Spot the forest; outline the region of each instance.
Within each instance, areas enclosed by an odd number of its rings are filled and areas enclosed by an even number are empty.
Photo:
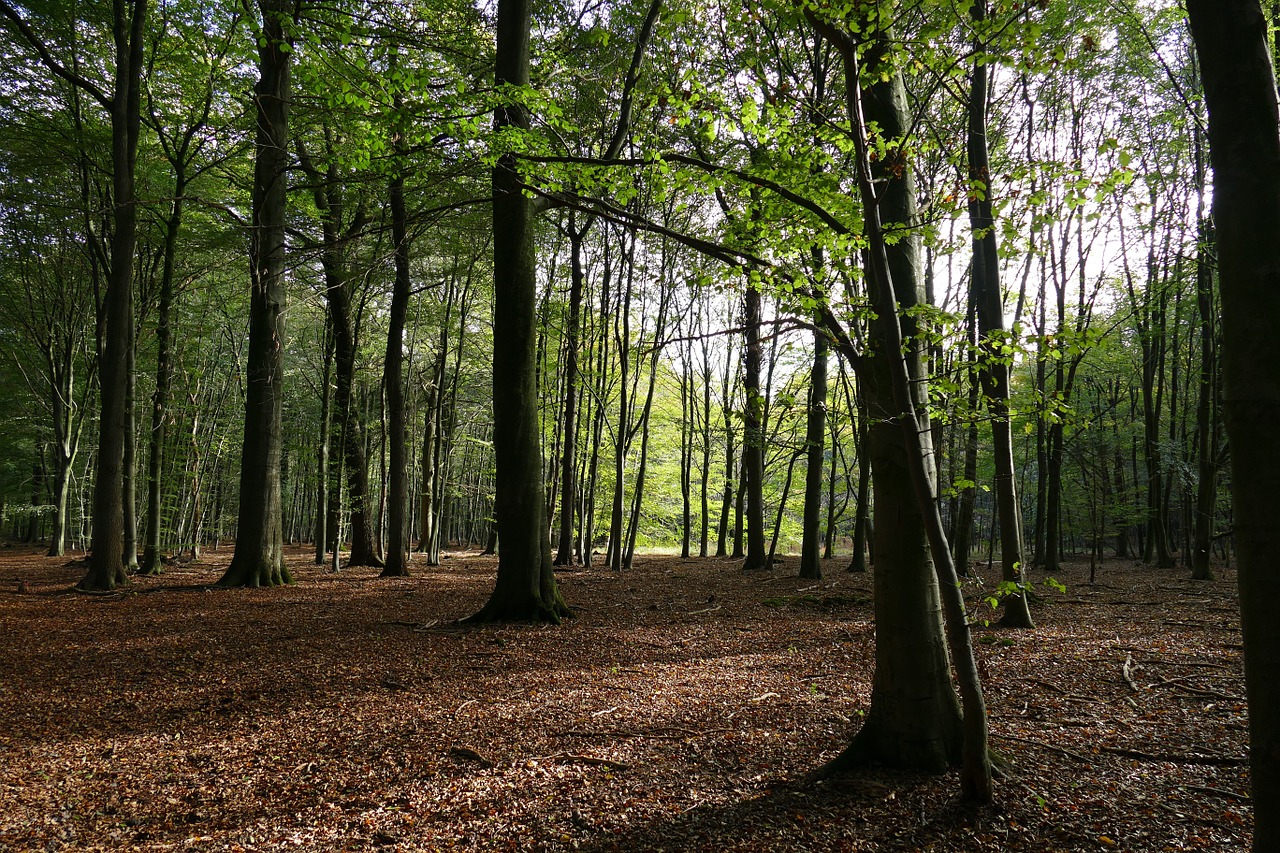
[[[1276,14],[1255,0],[845,0],[399,0],[377,4],[335,0],[0,0],[0,528],[5,648],[0,704],[16,733],[0,738],[0,848],[167,849],[207,842],[219,849],[500,849],[772,849],[812,812],[811,849],[1280,849],[1280,626],[1270,614],[1280,495],[1280,367],[1269,342],[1280,308],[1280,138],[1275,77]],[[636,768],[682,761],[728,827],[745,803],[772,798],[719,844],[708,823],[661,817],[682,804],[677,774],[646,787]],[[205,776],[163,820],[138,802],[165,768],[109,769],[119,754],[166,755]],[[566,766],[579,784],[625,776],[636,819],[596,820],[621,801],[582,796],[562,827],[527,800],[564,798]],[[289,746],[216,725],[312,711]],[[637,721],[639,696],[722,711],[683,723]],[[650,752],[602,755],[588,743],[519,745],[518,731],[613,739]],[[1122,832],[1099,804],[1123,790],[1143,801],[1169,799]],[[859,835],[835,816],[857,800],[905,833]],[[300,777],[275,814],[268,829],[248,829],[253,807],[284,777]],[[350,761],[361,747],[400,763],[367,786]],[[1051,789],[1084,766],[1102,788],[1088,803]],[[490,813],[523,815],[486,836],[457,796]],[[219,816],[207,791],[255,779]],[[441,785],[410,795],[411,762]],[[664,693],[704,678],[712,699]],[[362,721],[416,719],[413,736]],[[307,784],[332,759],[345,781]],[[1183,742],[1132,740],[1141,724]],[[778,750],[736,741],[770,730]],[[328,817],[365,802],[364,823]],[[49,804],[76,777],[75,806]],[[226,752],[267,760],[252,775]],[[512,791],[466,789],[480,774]],[[1024,728],[1052,717],[1057,733]]]

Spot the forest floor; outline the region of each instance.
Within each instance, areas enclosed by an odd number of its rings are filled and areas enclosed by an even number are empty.
[[[992,576],[967,582],[996,749],[1011,763],[991,808],[960,803],[956,775],[925,776],[876,770],[816,784],[806,776],[841,749],[867,709],[874,646],[870,576],[846,574],[841,560],[828,561],[822,583],[800,581],[791,558],[768,574],[744,575],[729,561],[639,558],[633,571],[619,576],[599,568],[559,574],[564,596],[578,617],[558,628],[517,626],[458,629],[452,622],[479,609],[493,586],[494,559],[451,554],[437,570],[415,562],[411,579],[382,580],[361,567],[330,575],[299,548],[289,552],[296,585],[279,589],[210,590],[230,555],[225,549],[109,596],[68,592],[85,568],[81,562],[46,558],[16,546],[0,550],[0,850],[108,850],[1069,851],[1244,850],[1250,841],[1245,713],[1234,572],[1220,569],[1218,582],[1190,583],[1185,572],[1107,562],[1091,587],[1086,566],[1070,565],[1058,577],[1066,592],[1039,585],[1034,632],[987,628]]]

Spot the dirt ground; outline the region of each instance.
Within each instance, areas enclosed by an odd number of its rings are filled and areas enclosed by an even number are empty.
[[[805,777],[844,746],[868,706],[874,642],[870,582],[831,560],[821,584],[796,579],[794,559],[765,575],[743,576],[730,561],[642,558],[623,576],[599,568],[560,574],[564,596],[578,617],[560,628],[513,626],[458,630],[451,622],[480,608],[492,587],[494,559],[456,553],[435,570],[415,561],[411,579],[381,580],[368,568],[329,574],[300,549],[289,552],[296,586],[266,590],[210,590],[230,555],[226,549],[107,597],[68,592],[84,565],[13,547],[0,549],[0,850],[142,850],[1037,851],[1246,850],[1250,839],[1245,712],[1234,573],[1221,569],[1216,583],[1190,583],[1185,572],[1107,563],[1092,588],[1082,565],[1059,574],[1065,593],[1040,585],[1034,632],[975,628],[995,747],[1011,764],[992,808],[973,809],[959,802],[956,778],[877,771],[815,784]],[[992,579],[967,586],[975,620],[991,617],[981,599]]]

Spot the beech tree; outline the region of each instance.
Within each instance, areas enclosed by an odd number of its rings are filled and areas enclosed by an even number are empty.
[[[1280,849],[1280,682],[1274,676],[1280,660],[1280,622],[1274,618],[1273,606],[1280,592],[1280,578],[1272,566],[1280,545],[1280,433],[1280,364],[1273,351],[1273,326],[1280,313],[1280,111],[1268,40],[1269,25],[1257,0],[1189,0],[1187,8],[1203,76],[1213,180],[1213,205],[1222,307],[1225,424],[1231,445],[1231,462],[1250,738],[1250,780],[1255,823],[1252,849],[1258,853]]]
[[[251,296],[243,442],[240,473],[238,527],[234,556],[219,584],[223,586],[271,586],[293,582],[283,556],[283,526],[281,496],[281,444],[286,292],[286,257],[285,230],[289,129],[291,37],[290,31],[297,9],[290,0],[259,0],[261,28],[258,34],[260,76],[253,95],[257,128],[250,233]]]
[[[101,340],[105,341],[100,359],[100,419],[98,456],[93,503],[93,534],[89,569],[78,587],[87,590],[110,590],[128,581],[124,571],[124,482],[130,331],[133,324],[133,281],[137,226],[135,174],[140,123],[141,85],[148,0],[117,2],[107,23],[113,48],[109,89],[79,74],[77,62],[59,59],[27,18],[5,0],[0,0],[0,9],[15,39],[25,44],[34,59],[94,101],[109,115],[111,131],[112,235]]]
[[[571,613],[559,593],[554,577],[543,481],[541,444],[537,427],[537,396],[535,386],[536,328],[536,265],[533,203],[525,194],[514,152],[503,153],[493,168],[494,297],[493,424],[497,471],[495,512],[501,543],[495,589],[485,606],[469,619],[476,622],[519,620],[558,622]],[[495,113],[496,129],[527,130],[530,114],[520,95],[529,84],[529,41],[531,18],[529,0],[498,0],[495,84],[503,100]]]
[[[894,627],[877,631],[875,680],[867,719],[848,747],[822,770],[830,774],[871,760],[938,771],[953,763],[963,763],[962,784],[966,797],[988,803],[992,797],[991,765],[987,750],[987,721],[962,599],[936,501],[936,484],[924,406],[927,393],[922,344],[910,316],[911,309],[923,302],[923,276],[915,189],[910,162],[899,147],[910,127],[905,84],[886,52],[893,38],[883,22],[861,18],[856,29],[868,52],[864,61],[851,33],[811,13],[811,24],[839,49],[844,63],[847,110],[857,153],[856,169],[869,255],[867,274],[877,315],[872,327],[872,355],[861,359],[841,324],[828,313],[824,322],[862,369],[873,419],[869,447],[876,512],[875,603],[877,625]],[[878,130],[877,145],[895,144],[893,158],[869,156],[865,134],[871,126]],[[954,660],[964,701],[963,717],[951,683],[950,662]],[[908,230],[890,245],[885,241],[882,222]],[[869,67],[869,78],[876,81],[864,91],[861,82],[863,60]],[[947,609],[945,640],[941,611]]]
[[[993,183],[987,141],[987,118],[989,71],[979,39],[967,107],[967,151],[969,163],[969,218],[973,236],[972,295],[982,354],[979,369],[990,414],[1001,547],[1002,579],[1017,586],[1005,598],[1001,624],[1030,629],[1032,622],[1024,587],[1021,511],[1018,496],[1009,409],[1011,350],[1006,338],[996,230],[992,207]],[[975,0],[970,11],[976,27],[981,27],[987,18],[986,0]],[[957,559],[967,561],[967,547],[964,554],[956,554]]]

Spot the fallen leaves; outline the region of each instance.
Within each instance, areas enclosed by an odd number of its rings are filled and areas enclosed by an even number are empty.
[[[0,850],[503,850],[776,850],[906,851],[1183,850],[1247,848],[1250,834],[1243,696],[1231,581],[1173,585],[1168,571],[1114,569],[1106,587],[1089,588],[1080,568],[1063,572],[1069,593],[1046,592],[1033,634],[984,628],[993,641],[980,647],[996,748],[1008,773],[994,808],[974,811],[957,802],[956,779],[876,771],[814,784],[805,776],[842,747],[868,706],[875,636],[866,578],[838,573],[814,586],[785,569],[744,578],[729,561],[646,558],[625,576],[594,568],[562,575],[563,592],[581,616],[559,628],[501,627],[461,630],[452,622],[480,608],[492,585],[493,559],[460,555],[406,579],[379,580],[366,569],[329,574],[299,550],[289,558],[298,585],[282,589],[201,591],[223,571],[226,551],[110,598],[65,595],[80,570],[30,553],[6,553],[0,567],[26,591],[0,595]]]

